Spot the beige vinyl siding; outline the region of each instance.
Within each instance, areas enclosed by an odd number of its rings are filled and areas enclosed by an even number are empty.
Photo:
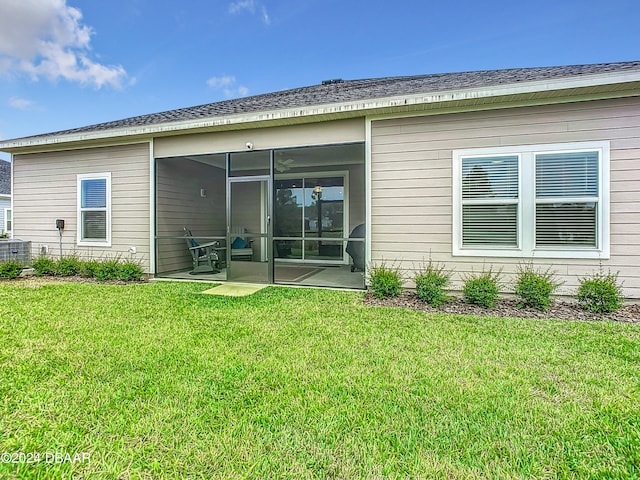
[[[154,154],[156,158],[188,155],[247,151],[246,143],[251,141],[254,150],[262,150],[276,148],[359,142],[365,139],[364,119],[341,120],[337,121],[257,129],[195,134],[156,138],[154,142]]]
[[[511,280],[522,258],[452,257],[452,150],[460,149],[590,141],[611,141],[610,180],[611,258],[601,262],[605,270],[619,271],[626,295],[633,298],[640,298],[640,159],[640,98],[632,98],[536,107],[526,107],[491,111],[377,120],[372,121],[371,163],[372,261],[397,259],[407,271],[430,257],[453,270],[456,287],[461,285],[461,276],[469,272],[482,270],[484,264],[504,267],[505,280]],[[534,262],[542,266],[552,266],[564,283],[560,293],[573,294],[580,278],[599,269],[599,260],[561,259],[541,259]]]
[[[156,170],[156,216],[157,220],[156,231],[158,237],[183,237],[185,227],[192,231],[193,236],[226,236],[226,211],[225,170],[184,158],[157,159]],[[158,241],[157,274],[187,269],[192,267],[192,258],[185,238],[160,238]],[[207,197],[201,197],[200,189],[205,189]],[[207,243],[206,239],[200,239],[198,243]]]
[[[33,154],[14,155],[14,238],[31,241],[34,257],[38,256],[42,245],[48,246],[50,255],[57,256],[59,251],[59,238],[55,223],[55,219],[65,219],[65,227],[62,240],[64,254],[76,253],[83,258],[99,258],[119,256],[141,261],[143,267],[148,273],[150,256],[149,183],[149,143]],[[77,245],[77,174],[111,173],[111,214],[112,236],[111,247],[82,247]],[[128,253],[131,246],[136,246],[137,254]]]

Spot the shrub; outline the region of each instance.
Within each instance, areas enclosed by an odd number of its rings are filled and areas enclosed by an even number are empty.
[[[381,298],[397,296],[402,290],[402,276],[398,266],[394,265],[389,266],[388,267],[384,261],[377,265],[371,265],[368,272],[370,287],[376,297]]]
[[[120,264],[119,259],[115,258],[113,259],[108,259],[100,261],[96,266],[94,271],[94,275],[97,280],[100,281],[116,280],[119,278],[120,268]]]
[[[16,260],[8,260],[0,262],[0,278],[5,279],[13,279],[18,277],[22,271],[24,267],[22,263]]]
[[[501,275],[501,271],[494,272],[490,269],[479,274],[472,274],[464,278],[463,297],[467,303],[479,305],[488,308],[493,307],[499,295],[499,287]]]
[[[426,267],[420,269],[415,276],[416,292],[419,297],[429,305],[436,307],[440,306],[446,302],[448,298],[445,292],[450,283],[451,272],[446,270],[444,265],[434,264],[430,260]]]
[[[67,257],[63,257],[59,259],[55,262],[54,270],[54,274],[58,276],[74,276],[79,274],[81,267],[81,262],[76,255],[72,255]]]
[[[601,271],[590,277],[580,279],[580,284],[577,293],[578,302],[586,309],[600,314],[617,311],[622,305],[623,301],[622,285],[618,283],[618,273],[613,274],[609,271],[606,275]]]
[[[144,277],[144,272],[142,268],[138,262],[130,261],[125,261],[119,265],[118,279],[124,281],[141,281]]]
[[[80,263],[79,270],[78,274],[83,277],[90,278],[94,278],[96,275],[96,270],[100,264],[100,262],[96,260],[88,260],[86,261],[81,261]]]
[[[531,307],[543,311],[548,309],[552,302],[552,293],[561,285],[556,280],[554,271],[553,273],[550,267],[545,270],[536,270],[531,263],[523,265],[519,265],[516,284],[514,288],[516,296],[520,299],[519,307]]]
[[[32,263],[32,266],[35,272],[35,274],[40,276],[45,275],[55,275],[55,261],[50,258],[45,256],[41,256]]]

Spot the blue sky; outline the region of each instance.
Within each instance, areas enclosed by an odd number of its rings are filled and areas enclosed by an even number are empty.
[[[0,139],[15,138],[238,97],[316,84],[327,78],[347,79],[505,68],[640,60],[640,2],[634,0],[442,1],[262,0],[0,0]]]

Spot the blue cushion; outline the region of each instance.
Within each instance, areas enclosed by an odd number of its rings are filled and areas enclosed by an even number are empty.
[[[248,244],[245,240],[239,237],[236,237],[231,246],[233,250],[234,249],[240,249],[247,248]]]

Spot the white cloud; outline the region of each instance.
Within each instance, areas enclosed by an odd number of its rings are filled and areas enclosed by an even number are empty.
[[[258,6],[260,7],[259,10],[263,23],[270,26],[271,20],[267,10],[265,6],[257,4],[254,0],[240,0],[230,3],[228,9],[229,13],[234,14],[239,14],[245,12],[254,15],[258,10]]]
[[[232,2],[229,6],[229,12],[233,14],[239,13],[245,10],[251,13],[255,13],[255,4],[254,0],[241,0],[236,2]]]
[[[224,76],[220,77],[212,77],[207,80],[207,85],[212,88],[217,88],[229,86],[234,84],[236,80],[234,76]]]
[[[9,106],[16,109],[21,110],[32,110],[36,107],[36,103],[30,100],[22,98],[16,97],[11,97],[8,102]]]
[[[268,13],[266,9],[266,7],[262,6],[262,15],[263,21],[266,25],[270,25],[271,21]]]
[[[218,77],[211,77],[206,82],[209,87],[216,89],[222,89],[223,93],[227,98],[248,96],[250,90],[246,87],[241,85],[236,86],[236,78],[233,76],[225,75]]]
[[[98,88],[108,85],[119,89],[127,75],[123,67],[114,65],[105,65],[90,59],[92,28],[82,24],[82,14],[80,10],[66,5],[66,0],[3,0],[0,4],[0,73],[19,72],[25,73],[36,79],[43,77],[53,81],[61,78],[83,84],[92,85]]]

